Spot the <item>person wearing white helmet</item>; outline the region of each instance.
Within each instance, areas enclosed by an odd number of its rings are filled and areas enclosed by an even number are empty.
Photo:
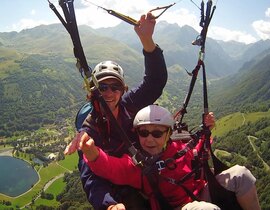
[[[166,109],[157,105],[149,105],[138,112],[133,122],[134,128],[138,133],[141,146],[146,155],[152,156],[161,155],[159,161],[156,162],[158,170],[157,173],[159,177],[157,184],[160,192],[174,210],[180,209],[185,210],[221,210],[217,205],[210,203],[206,181],[203,179],[196,179],[192,176],[179,185],[175,184],[192,171],[191,162],[193,158],[194,151],[190,150],[183,156],[174,160],[171,166],[163,164],[179,151],[186,147],[181,141],[171,141],[170,136],[174,120],[170,112]],[[141,168],[134,163],[132,157],[125,155],[120,158],[110,156],[103,152],[100,148],[96,147],[93,140],[89,139],[88,141],[81,142],[80,146],[83,151],[85,160],[93,172],[109,180],[114,183],[124,185],[130,185],[141,190],[150,200],[152,210],[160,209],[157,200],[154,196],[153,189],[144,175],[143,177]],[[256,187],[254,191],[254,186],[255,179],[251,173],[245,167],[235,166],[217,175],[217,180],[226,188],[235,192],[239,203],[244,210],[260,209],[257,196]],[[205,118],[205,122],[206,126],[212,127],[214,123],[214,118],[211,112]],[[193,201],[186,190],[204,201]],[[202,145],[195,147],[198,151]]]
[[[166,109],[162,107],[155,105],[149,105],[141,110],[137,113],[133,122],[133,125],[137,132],[139,137],[140,144],[143,150],[151,155],[157,155],[163,151],[166,147],[172,132],[172,128],[174,124],[174,120],[170,112]],[[162,141],[155,141],[154,138],[162,138]],[[153,138],[148,141],[149,133]]]
[[[137,26],[134,29],[142,44],[143,50],[145,69],[145,74],[141,83],[136,87],[129,90],[124,80],[123,68],[119,64],[114,61],[103,61],[95,66],[93,73],[97,80],[100,93],[110,109],[113,115],[134,145],[138,145],[138,136],[132,129],[132,122],[136,113],[142,108],[155,102],[161,95],[167,81],[167,69],[162,51],[152,38],[156,21],[150,12],[146,15],[142,15]],[[99,101],[94,96],[90,95],[90,104],[86,105],[90,108],[90,112],[84,121],[84,117],[89,112],[84,112],[85,105],[78,113],[76,120],[76,126],[78,133],[72,141],[66,148],[64,154],[71,154],[77,150],[79,155],[79,162],[78,166],[83,187],[89,201],[95,210],[106,209],[114,210],[115,209],[136,209],[148,209],[149,204],[145,204],[145,200],[138,198],[142,196],[137,191],[127,186],[117,186],[95,175],[85,163],[82,157],[82,153],[79,148],[79,141],[84,140],[93,139],[96,145],[103,149],[108,154],[119,157],[128,153],[127,147],[120,137],[114,126],[99,105]],[[89,86],[94,87],[95,83],[91,81]]]

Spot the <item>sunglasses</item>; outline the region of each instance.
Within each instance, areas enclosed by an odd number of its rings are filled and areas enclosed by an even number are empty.
[[[123,91],[123,89],[124,89],[122,85],[117,83],[107,84],[103,83],[99,83],[99,90],[102,92],[104,92],[108,90],[109,89],[113,92],[119,91]]]
[[[155,130],[151,131],[151,132],[145,129],[138,129],[137,132],[139,136],[144,137],[148,137],[150,133],[154,138],[160,138],[164,133],[168,131],[168,130],[163,131],[159,130]]]

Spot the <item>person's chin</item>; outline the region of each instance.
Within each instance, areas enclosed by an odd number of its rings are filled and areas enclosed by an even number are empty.
[[[107,102],[107,104],[111,110],[111,111],[115,110],[116,106],[114,102]]]
[[[155,148],[151,149],[152,148],[147,148],[146,151],[147,152],[151,155],[153,155],[157,154],[156,149]]]

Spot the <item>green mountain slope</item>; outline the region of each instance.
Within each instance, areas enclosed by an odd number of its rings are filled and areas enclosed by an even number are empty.
[[[261,110],[266,111],[269,109],[270,95],[270,53],[266,51],[265,53],[255,58],[251,61],[245,64],[242,68],[237,74],[227,78],[223,80],[217,81],[211,88],[211,99],[217,112],[234,112],[238,110],[245,111],[252,111]]]
[[[40,26],[32,29],[24,30],[19,33],[14,32],[10,33],[0,33],[2,45],[0,49],[1,54],[0,59],[0,114],[1,118],[0,127],[0,136],[9,136],[17,132],[27,130],[35,130],[44,124],[59,123],[67,118],[75,116],[75,113],[85,100],[86,93],[82,88],[83,79],[75,66],[76,62],[73,53],[73,46],[69,37],[63,26],[58,24],[47,26]],[[131,86],[133,86],[140,81],[144,71],[142,54],[137,52],[121,42],[100,36],[95,34],[91,28],[82,26],[81,38],[84,48],[85,55],[90,62],[88,63],[92,68],[98,63],[104,60],[113,60],[119,63],[125,70],[127,83]]]
[[[9,60],[16,64],[8,66],[10,68],[1,70],[5,76],[1,78],[0,89],[0,102],[1,106],[0,111],[1,118],[0,127],[0,136],[8,136],[13,134],[17,131],[34,130],[45,124],[51,124],[57,121],[62,121],[67,117],[71,117],[72,112],[79,106],[78,102],[83,100],[83,95],[81,90],[81,86],[79,78],[69,62],[64,62],[62,57],[56,56],[51,57],[39,55],[28,55],[19,60]],[[78,105],[74,107],[70,110],[73,105]],[[62,72],[58,70],[62,68]]]

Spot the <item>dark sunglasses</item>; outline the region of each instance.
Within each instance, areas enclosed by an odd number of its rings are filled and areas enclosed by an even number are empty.
[[[103,83],[99,83],[99,89],[101,92],[105,92],[106,91],[110,88],[112,92],[121,91],[125,88],[120,84],[116,83],[108,84]]]
[[[154,138],[160,138],[164,133],[168,131],[168,130],[163,131],[159,130],[155,130],[151,131],[151,132],[145,129],[138,129],[137,132],[139,136],[144,137],[148,137],[150,133]]]

